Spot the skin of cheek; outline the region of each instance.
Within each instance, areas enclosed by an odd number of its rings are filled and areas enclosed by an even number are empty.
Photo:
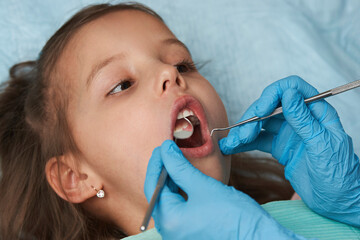
[[[79,121],[75,135],[81,137],[76,140],[85,156],[106,182],[108,188],[110,187],[114,190],[125,193],[136,198],[143,195],[143,185],[146,173],[147,164],[153,149],[161,144],[163,140],[167,139],[167,133],[155,130],[162,129],[169,124],[164,119],[169,116],[170,103],[143,101],[140,96],[135,96],[131,99],[140,99],[127,103],[125,99],[123,105],[131,105],[137,106],[138,111],[130,110],[124,110],[120,106],[118,111],[104,107],[93,109],[96,105],[96,102],[92,103],[90,99],[79,105],[83,105]],[[207,115],[210,127],[217,126],[223,126],[227,124],[227,120],[224,107],[220,99],[210,84],[204,79],[203,83],[190,88],[189,93],[197,98],[202,104]],[[229,166],[230,162],[226,157],[222,155],[217,145],[219,135],[214,136],[215,151],[208,157],[201,159],[189,159],[190,162],[204,173],[215,178],[227,184],[230,168]],[[191,94],[192,90],[199,94]],[[203,88],[203,92],[198,90]],[[107,124],[98,124],[99,122]]]
[[[92,133],[78,132],[78,135],[84,136],[85,140],[78,140],[79,144],[84,150],[86,157],[93,167],[102,178],[106,187],[119,192],[125,192],[131,195],[138,195],[138,187],[143,185],[144,176],[148,159],[150,158],[149,151],[143,147],[145,144],[140,136],[140,130],[130,125],[144,125],[137,119],[143,119],[143,114],[130,114],[122,113],[111,119],[97,118],[100,122],[107,123],[102,125],[95,124]],[[88,119],[93,119],[97,116],[89,116]],[[126,130],[127,134],[121,134]],[[83,145],[81,141],[86,141]],[[125,124],[128,122],[133,124]],[[141,188],[141,196],[142,194],[142,186]],[[90,121],[89,125],[92,125]]]
[[[98,100],[91,95],[87,94],[85,90],[78,86],[73,86],[77,90],[75,94],[71,105],[74,106],[69,111],[72,124],[73,134],[76,142],[85,159],[102,178],[106,187],[110,192],[114,191],[123,193],[136,199],[143,199],[143,187],[148,160],[149,160],[153,149],[158,146],[166,139],[164,134],[161,138],[153,137],[153,141],[148,141],[149,136],[157,136],[158,132],[154,132],[154,129],[161,129],[166,124],[159,119],[151,119],[154,114],[151,107],[153,103],[145,104],[149,102],[143,100],[141,93],[128,100],[113,98],[112,102],[107,106],[99,105]],[[128,108],[123,106],[138,106],[138,111]],[[116,101],[122,102],[120,106],[113,107]],[[143,119],[149,119],[145,122]],[[158,127],[154,127],[157,123]]]
[[[115,96],[108,105],[110,106],[100,106],[91,97],[78,104],[79,109],[74,112],[82,113],[76,116],[76,125],[74,134],[76,138],[76,142],[90,164],[104,180],[107,189],[123,193],[136,199],[143,199],[143,186],[146,174],[147,164],[151,156],[153,149],[161,144],[163,140],[167,139],[167,134],[156,129],[162,129],[169,124],[166,119],[169,117],[170,102],[166,104],[160,102],[144,101],[142,92],[138,92],[139,96],[135,95],[128,99],[123,98],[118,100]],[[136,109],[123,108],[125,106],[137,106]],[[122,103],[113,108],[117,101]],[[158,106],[155,109],[151,106]]]
[[[204,78],[200,74],[201,78],[201,81],[198,79],[191,80],[194,86],[190,86],[189,92],[194,91],[194,95],[197,96],[203,107],[208,121],[209,127],[210,132],[212,128],[221,126],[222,127],[228,126],[228,121],[226,112],[223,104],[219,96],[216,92],[212,85]],[[227,184],[229,180],[231,163],[231,157],[223,155],[220,150],[218,146],[218,141],[222,138],[226,136],[226,132],[218,132],[212,137],[215,148],[214,152],[209,156],[205,159],[199,159],[195,161],[189,161],[196,167],[203,172],[203,173]],[[203,91],[199,91],[200,88]]]

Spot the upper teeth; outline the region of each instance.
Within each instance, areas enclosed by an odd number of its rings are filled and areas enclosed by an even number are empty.
[[[177,116],[177,119],[179,119],[194,115],[195,114],[191,111],[193,110],[187,109],[183,109],[185,110],[180,111]]]

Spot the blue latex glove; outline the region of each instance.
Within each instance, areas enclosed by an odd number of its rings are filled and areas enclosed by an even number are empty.
[[[164,165],[167,170],[171,179],[168,180],[160,195],[158,203],[155,208],[152,215],[155,221],[155,225],[164,240],[189,239],[203,240],[216,239],[269,239],[269,235],[273,239],[306,239],[296,235],[279,224],[259,205],[251,198],[245,194],[214,179],[202,173],[187,161],[180,150],[174,142],[170,140],[166,140],[162,145],[154,150],[148,166],[144,189],[146,197],[150,201],[162,168]],[[177,185],[186,192],[188,199],[187,201],[179,194]]]
[[[333,107],[324,100],[305,105],[304,99],[318,94],[317,90],[297,76],[291,76],[269,85],[263,92],[261,96],[247,111],[241,120],[255,116],[262,117],[268,115],[281,103],[283,108],[283,115],[260,122],[247,124],[231,130],[226,138],[220,140],[220,149],[225,154],[232,154],[256,149],[270,153],[285,166],[285,176],[290,182],[295,190],[309,207],[316,212],[327,217],[355,226],[360,227],[360,169],[359,158],[354,154],[352,140],[344,131],[337,113]],[[353,114],[360,114],[359,110]]]

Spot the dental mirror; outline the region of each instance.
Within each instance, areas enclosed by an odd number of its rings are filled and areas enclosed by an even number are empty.
[[[194,132],[194,128],[190,120],[186,118],[184,118],[177,120],[177,121],[173,135],[176,139],[186,139],[192,136],[193,132]]]

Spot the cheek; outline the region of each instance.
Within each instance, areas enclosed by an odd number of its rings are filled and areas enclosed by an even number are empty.
[[[217,93],[211,84],[205,79],[197,86],[197,89],[202,89],[197,91],[201,100],[201,102],[205,110],[209,124],[209,131],[216,127],[225,127],[229,125],[226,111],[222,101]],[[222,138],[226,136],[226,132],[219,132],[213,137]]]
[[[225,108],[219,96],[215,90],[209,82],[204,78],[202,78],[192,82],[189,88],[191,88],[195,97],[197,97],[203,106],[207,117],[209,127],[209,131],[216,127],[225,127],[229,125],[227,116]],[[205,160],[191,162],[194,164],[195,168],[196,167],[205,174],[223,182],[225,184],[227,184],[229,180],[231,164],[231,157],[223,155],[220,150],[218,146],[218,141],[227,135],[227,132],[223,131],[215,134],[212,138],[215,148],[214,153]]]
[[[148,162],[151,156],[153,149],[158,146],[165,140],[168,133],[164,127],[168,125],[165,121],[162,112],[156,111],[160,114],[154,114],[153,103],[139,104],[133,103],[138,108],[134,109],[114,111],[114,109],[105,109],[92,111],[97,114],[87,114],[83,113],[82,121],[77,124],[76,141],[89,163],[99,176],[106,182],[107,186],[112,186],[116,191],[131,194],[143,194],[143,188]]]

